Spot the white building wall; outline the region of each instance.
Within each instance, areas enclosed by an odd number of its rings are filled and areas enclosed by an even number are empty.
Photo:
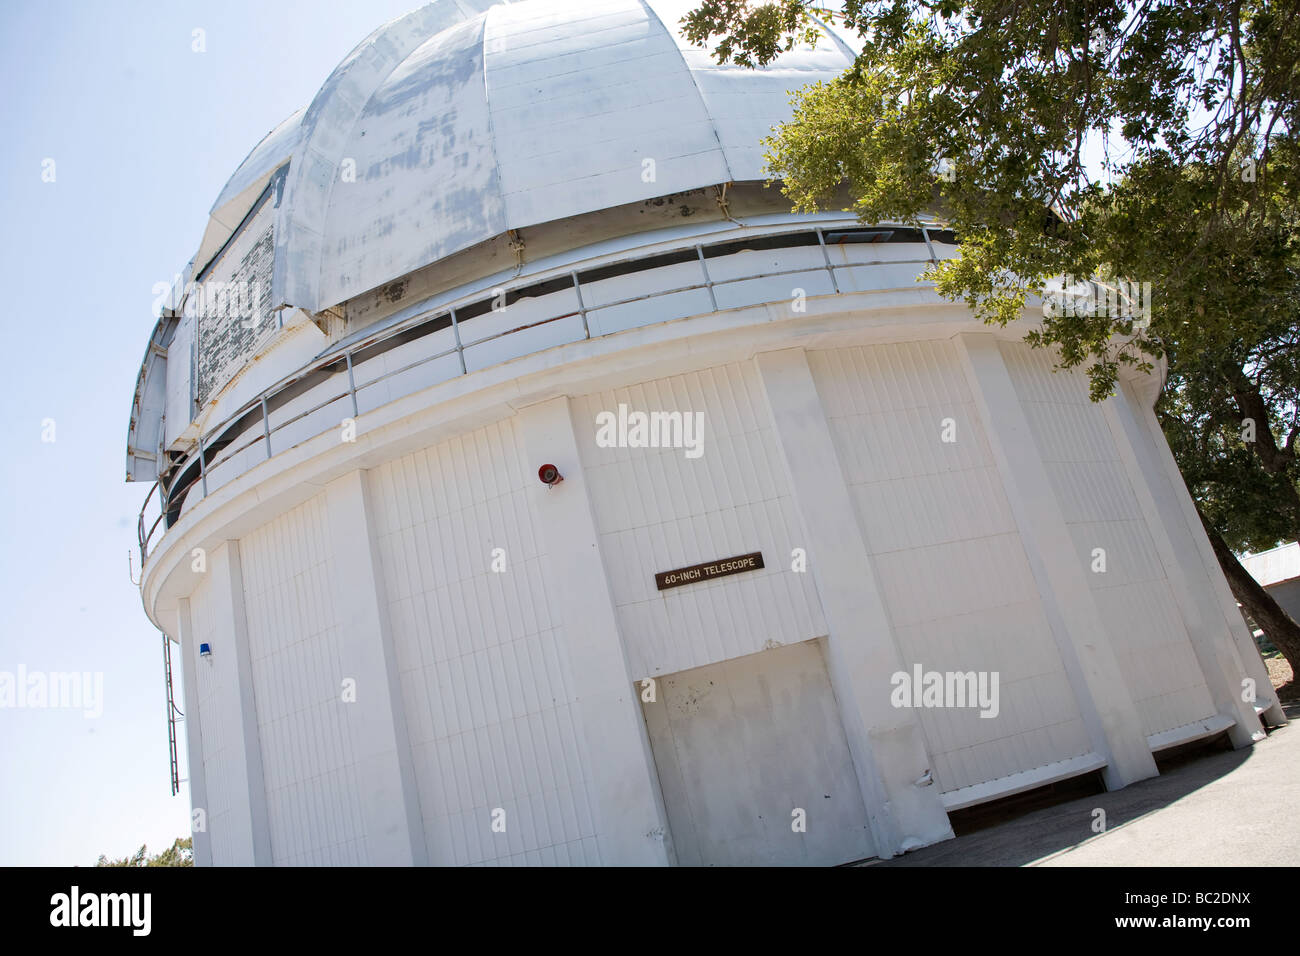
[[[213,866],[229,866],[239,864],[232,829],[232,808],[234,801],[246,802],[246,795],[233,792],[234,772],[227,765],[232,738],[239,730],[220,719],[218,699],[234,690],[223,685],[210,659],[199,656],[196,669],[198,706],[203,729],[201,755],[190,754],[190,760],[201,759],[204,765],[207,805],[204,809],[209,837],[211,857]],[[196,648],[203,643],[215,644],[217,637],[214,628],[213,590],[210,577],[203,575],[190,596],[190,610]]]
[[[599,864],[583,737],[563,645],[547,599],[546,555],[540,547],[524,490],[532,476],[519,455],[516,426],[509,419],[384,464],[369,473],[375,537],[378,544],[430,862],[435,865],[500,864]],[[505,810],[505,833],[493,832],[493,810]],[[505,572],[492,571],[493,550],[504,549]]]
[[[189,598],[178,600],[177,617],[177,631],[183,683],[184,718],[182,727],[185,746],[184,778],[187,782],[190,801],[193,863],[196,867],[212,867],[212,858],[207,820],[208,791],[203,757],[202,726],[203,715],[199,704],[198,667],[199,648],[195,643]],[[196,809],[202,809],[202,817],[195,814]]]
[[[758,376],[751,363],[737,363],[584,396],[572,400],[575,425],[606,567],[632,672],[637,678],[672,673],[826,635],[826,628],[812,575],[791,571],[792,550],[805,544]],[[617,414],[620,403],[630,411],[703,413],[702,455],[690,460],[681,448],[601,448],[596,445],[596,415],[604,410]],[[765,569],[662,592],[655,587],[655,573],[761,550]]]
[[[514,418],[377,466],[368,473],[372,528],[399,679],[425,847],[435,865],[609,863],[596,805],[608,796],[596,784],[560,615],[538,516],[551,500],[533,477],[541,447],[525,452],[523,426]],[[944,795],[1089,756],[1094,749],[1050,627],[972,387],[953,342],[929,341],[808,351],[805,355],[902,661],[930,670],[998,672],[1001,713],[987,720],[974,709],[921,709],[918,716],[938,788]],[[827,635],[814,575],[791,572],[791,552],[806,544],[757,365],[740,362],[570,399],[575,446],[568,461],[579,460],[630,676],[672,675]],[[360,774],[342,700],[339,575],[326,495],[319,495],[242,538],[227,559],[240,601],[219,601],[211,575],[201,575],[189,599],[194,644],[211,641],[218,656],[234,649],[222,621],[245,620],[253,702],[240,704],[246,720],[255,714],[265,795],[270,860],[279,864],[370,864]],[[1204,721],[1216,712],[1160,556],[1103,410],[1088,401],[1084,376],[1051,372],[1050,356],[1002,342],[989,348],[1007,367],[1006,409],[1020,405],[1098,612],[1110,637],[1146,736]],[[247,743],[227,717],[240,689],[202,657],[195,667],[208,833],[215,866],[248,863],[240,812],[251,796],[237,786]],[[634,410],[704,414],[702,456],[688,459],[683,448],[598,448],[596,415]],[[663,593],[654,589],[655,572],[755,550],[765,555],[766,569]],[[1094,547],[1106,548],[1106,573],[1088,573]],[[260,800],[262,777],[249,762],[249,784]],[[493,832],[493,810],[505,810],[505,833]],[[880,668],[878,693],[890,693],[888,668]],[[942,440],[949,418],[957,440]]]
[[[1087,377],[1082,373],[1053,372],[1052,354],[1017,343],[1002,342],[1000,347],[1076,549],[1123,673],[1147,736],[1210,717],[1217,713],[1159,557],[1115,444],[1102,407],[1089,399]],[[1094,550],[1104,550],[1105,572],[1093,570],[1100,557]]]
[[[323,495],[318,495],[241,539],[245,605],[274,864],[279,865],[358,865],[366,862],[356,766],[346,724],[342,687],[345,675],[340,662],[340,635],[335,612],[331,550]]]
[[[808,357],[904,662],[937,671],[995,671],[999,673],[1000,712],[996,718],[980,718],[978,710],[922,708],[919,714],[939,784],[944,793],[1085,754],[1091,750],[1075,698],[1050,631],[1008,502],[953,346],[945,341],[929,341],[809,352]],[[951,419],[956,441],[943,442],[945,419]],[[880,675],[882,693],[890,693],[889,675]]]

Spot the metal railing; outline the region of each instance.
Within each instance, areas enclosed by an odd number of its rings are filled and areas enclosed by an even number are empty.
[[[582,340],[592,338],[588,314],[660,297],[702,289],[708,291],[712,312],[719,312],[716,289],[732,284],[825,270],[835,294],[841,292],[836,270],[868,268],[881,265],[927,264],[938,262],[927,228],[847,226],[750,234],[738,240],[733,235],[714,243],[695,242],[693,248],[702,272],[702,281],[632,296],[588,307],[585,303],[578,269],[567,271],[579,308],[467,342],[462,340],[463,321],[458,314],[492,299],[478,292],[421,313],[353,343],[340,354],[332,351],[270,386],[197,438],[197,475],[192,457],[181,461],[166,472],[175,475],[176,485],[169,489],[163,484],[163,474],[154,482],[142,506],[137,524],[142,565],[149,555],[152,538],[169,514],[175,517],[196,484],[207,498],[209,471],[262,441],[266,460],[272,457],[272,435],[343,398],[350,397],[353,420],[360,417],[357,393],[414,369],[454,354],[459,357],[460,375],[468,374],[465,350],[577,315],[582,319]],[[740,245],[758,240],[807,237],[812,233],[821,249],[823,264],[716,279],[709,274],[707,250]],[[436,324],[440,318],[450,323],[430,331],[452,328],[453,347],[417,359],[356,386],[354,355],[427,324]],[[889,234],[897,230],[918,231],[928,253],[925,258],[839,263],[831,262],[826,240],[826,232],[840,235]],[[272,426],[269,406],[288,389],[314,376],[325,375],[320,385],[346,370],[347,388]],[[638,255],[584,270],[591,273],[625,264],[632,266],[618,275],[667,267],[649,264],[642,270],[634,268],[637,259],[653,260],[664,255],[640,250]],[[547,282],[535,275],[508,287],[496,287],[491,291],[508,294]],[[159,514],[146,528],[146,513],[155,491],[159,491]],[[260,411],[261,433],[243,441],[257,425],[255,411]],[[790,242],[788,246],[770,245],[765,248],[791,248],[809,243]],[[247,419],[228,440],[225,434],[243,419]],[[785,300],[747,302],[745,307]],[[689,244],[667,254],[689,252]],[[326,433],[324,428],[301,442]]]

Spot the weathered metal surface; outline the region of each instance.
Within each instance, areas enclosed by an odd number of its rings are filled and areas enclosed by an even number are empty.
[[[501,168],[501,181],[510,227],[516,228],[731,179],[711,118],[669,31],[646,6],[634,0],[604,0],[579,7],[549,2],[530,2],[492,10],[487,17],[487,84],[492,132]]]
[[[375,92],[414,51],[435,35],[465,19],[468,12],[484,8],[483,0],[437,0],[376,30],[351,53],[328,78],[302,117],[300,141],[294,155],[277,226],[276,268],[274,282],[276,305],[295,305],[313,313],[338,303],[323,301],[318,292],[322,255],[327,246],[326,220],[332,192],[342,179],[346,160],[355,158],[352,136],[359,138],[358,119]],[[418,123],[420,119],[407,116],[408,121]]]
[[[329,195],[319,279],[320,304],[328,306],[507,229],[490,130],[483,71],[483,16],[436,34],[402,62],[372,95],[357,122],[346,156],[355,163],[356,181],[337,181]]]
[[[794,49],[764,71],[717,67],[703,50],[691,50],[678,34],[683,4],[613,0],[577,5],[561,0],[527,0],[495,7],[468,19],[461,13],[484,5],[435,3],[376,32],[339,67],[304,115],[277,227],[276,302],[317,312],[510,230],[715,184],[762,178],[761,138],[791,113],[789,90],[817,80],[829,80],[851,63],[851,50],[827,36],[814,50]]]
[[[260,345],[267,341],[277,327],[270,309],[274,241],[272,208],[266,204],[223,253],[212,271],[205,276],[186,306],[187,312],[192,309],[198,320],[197,380],[195,384],[195,396],[200,405],[207,401],[252,359]]]

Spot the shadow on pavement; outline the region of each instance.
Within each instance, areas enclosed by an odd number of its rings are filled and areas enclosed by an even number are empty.
[[[1252,759],[1254,748],[1236,750],[1189,753],[1161,761],[1161,775],[1112,792],[1095,793],[1009,819],[943,843],[921,849],[888,861],[873,860],[851,865],[895,867],[928,866],[1021,866],[1066,851],[1098,836],[1092,829],[1095,808],[1104,808],[1107,833],[1163,808],[1228,774]],[[1300,719],[1300,701],[1285,707],[1289,719]]]

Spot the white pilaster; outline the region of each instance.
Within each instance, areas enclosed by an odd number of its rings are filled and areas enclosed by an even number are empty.
[[[891,676],[904,668],[877,585],[870,555],[854,513],[854,506],[803,348],[761,353],[755,357],[807,539],[806,551],[828,626],[828,668],[879,856],[889,857],[954,836],[937,786],[917,784],[931,767],[919,721],[910,710],[890,705]]]
[[[607,865],[668,865],[672,860],[667,821],[637,692],[629,668],[603,560],[567,396],[525,407],[518,414],[518,426],[526,453],[526,465],[533,470],[548,462],[558,468],[565,481],[550,488],[534,481],[529,494],[547,556],[547,580],[556,595],[553,607],[562,615],[561,628],[585,732],[601,861]]]
[[[211,847],[207,826],[208,806],[196,664],[198,649],[195,645],[189,599],[181,598],[178,602],[177,627],[182,658],[182,673],[184,697],[184,723],[186,739],[188,784],[191,806],[191,828],[193,860],[195,866],[208,867],[212,865]],[[193,814],[196,809],[202,810],[203,829],[193,829]]]
[[[242,573],[238,542],[230,539],[212,551],[209,557],[213,627],[211,663],[219,693],[215,700],[213,719],[230,729],[226,768],[232,797],[230,811],[232,866],[272,865],[272,856],[261,753],[248,640]]]
[[[1183,517],[1183,522],[1195,547],[1196,561],[1187,561],[1188,572],[1196,587],[1207,587],[1218,605],[1220,615],[1233,639],[1238,673],[1244,672],[1255,681],[1259,706],[1264,707],[1262,715],[1269,725],[1282,725],[1288,721],[1279,702],[1253,636],[1241,613],[1202,525],[1193,500],[1151,407],[1143,403],[1140,407],[1140,416]],[[1199,573],[1195,562],[1199,560]]]
[[[389,620],[382,566],[373,533],[366,473],[358,469],[326,485],[327,521],[330,529],[334,577],[334,594],[340,630],[340,684],[347,679],[355,680],[356,701],[342,701],[355,759],[360,801],[365,828],[367,861],[371,865],[411,866],[428,864],[428,854]]]
[[[954,335],[966,377],[978,408],[1042,601],[1043,607],[1081,711],[1081,717],[1095,751],[1108,762],[1103,772],[1107,787],[1112,790],[1158,774],[1142,726],[1057,501],[1028,422],[993,334],[980,332]]]
[[[1241,666],[1233,651],[1232,638],[1205,577],[1193,540],[1156,453],[1155,443],[1138,416],[1141,401],[1128,385],[1121,385],[1116,394],[1101,404],[1157,552],[1177,600],[1178,608],[1218,714],[1235,721],[1228,733],[1235,748],[1243,747],[1264,736],[1251,704],[1241,701]]]

